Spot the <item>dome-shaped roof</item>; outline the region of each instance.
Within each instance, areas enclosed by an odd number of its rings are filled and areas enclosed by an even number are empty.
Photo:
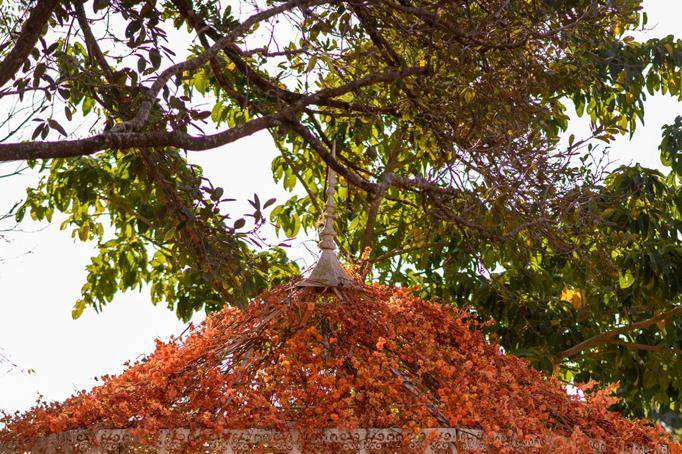
[[[48,435],[124,429],[128,437],[150,447],[159,442],[159,434],[172,433],[239,434],[234,430],[257,429],[277,433],[294,433],[302,451],[323,452],[342,448],[310,448],[324,433],[325,443],[362,441],[370,432],[355,430],[392,428],[402,435],[386,445],[386,431],[371,432],[383,442],[372,446],[413,452],[420,437],[440,438],[442,448],[465,447],[467,437],[488,452],[525,451],[536,445],[539,452],[629,452],[634,447],[645,452],[668,452],[668,439],[664,431],[647,422],[629,420],[607,409],[614,401],[602,392],[568,393],[562,382],[536,371],[524,359],[504,354],[498,344],[487,341],[478,323],[466,313],[449,306],[426,302],[412,295],[409,290],[374,286],[324,289],[288,286],[264,294],[244,310],[228,308],[208,317],[201,326],[180,339],[158,344],[155,353],[131,366],[118,376],[104,378],[104,384],[60,403],[39,406],[26,413],[7,419],[0,433],[0,443],[22,449],[50,440],[52,444],[73,443],[73,439]],[[196,441],[181,448],[185,453],[201,444]],[[252,435],[250,448],[258,446]]]

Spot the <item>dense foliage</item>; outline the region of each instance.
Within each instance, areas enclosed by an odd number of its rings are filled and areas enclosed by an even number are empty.
[[[600,160],[603,147],[619,134],[631,134],[644,117],[644,100],[652,93],[680,96],[682,45],[675,37],[638,41],[631,33],[648,22],[639,0],[334,1],[100,0],[88,1],[24,0],[1,4],[0,96],[9,108],[6,125],[12,133],[0,143],[0,161],[25,160],[44,173],[40,185],[30,189],[18,215],[43,220],[59,219],[77,238],[98,244],[74,317],[89,307],[100,309],[122,290],[146,288],[153,302],[164,302],[186,320],[196,311],[244,304],[264,289],[299,272],[279,248],[260,248],[259,227],[269,218],[286,237],[317,225],[323,200],[324,169],[331,165],[341,176],[338,225],[344,258],[368,279],[392,285],[419,286],[423,296],[472,308],[480,318],[497,320],[488,328],[506,349],[568,379],[620,381],[623,408],[637,415],[678,409],[682,398],[681,256],[680,120],[665,128],[660,154],[673,173],[669,176],[637,167],[620,169],[607,176]],[[203,178],[201,169],[189,164],[187,152],[213,149],[265,129],[271,133],[281,154],[272,162],[273,177],[298,195],[280,203],[253,198],[249,222],[229,209],[230,195]],[[558,140],[568,126],[568,105],[591,120],[591,136]]]
[[[42,406],[8,421],[0,440],[21,448],[30,447],[41,435],[81,428],[129,428],[148,445],[158,442],[158,429],[188,428],[221,431],[226,429],[263,428],[298,431],[312,444],[319,429],[461,427],[483,429],[486,452],[547,452],[549,445],[553,453],[622,452],[635,448],[650,453],[658,446],[667,445],[669,435],[645,422],[633,422],[607,409],[614,400],[604,391],[569,395],[560,381],[542,375],[522,359],[503,354],[498,344],[487,342],[477,323],[466,313],[445,305],[428,303],[411,295],[410,291],[377,286],[323,293],[316,289],[287,286],[262,295],[245,310],[226,309],[209,317],[202,327],[181,340],[158,344],[152,356],[135,364],[119,376],[105,378],[104,383],[88,393],[80,393],[63,403]],[[543,441],[541,449],[518,449],[510,441],[528,442],[533,436]],[[501,433],[508,443],[492,436]],[[673,453],[682,448],[671,442]]]

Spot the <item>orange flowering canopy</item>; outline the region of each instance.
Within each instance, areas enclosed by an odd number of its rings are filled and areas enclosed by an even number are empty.
[[[403,432],[431,428],[469,428],[481,435],[484,452],[543,451],[548,448],[519,447],[530,439],[553,440],[552,452],[630,452],[635,446],[643,452],[665,452],[678,450],[662,429],[644,421],[631,421],[607,409],[614,401],[605,391],[569,393],[560,381],[537,372],[524,359],[504,354],[498,345],[487,341],[477,322],[463,312],[452,307],[430,303],[413,296],[409,290],[374,286],[362,286],[350,289],[328,289],[280,287],[254,300],[246,310],[227,308],[207,318],[204,324],[182,338],[159,344],[153,354],[114,377],[106,377],[102,385],[58,403],[41,405],[24,414],[6,418],[0,434],[0,444],[28,450],[44,436],[76,429],[130,429],[143,445],[154,443],[154,434],[166,429],[183,429],[223,434],[232,429],[265,429],[297,432],[306,441],[325,429],[398,428]],[[506,444],[501,439],[516,440]]]

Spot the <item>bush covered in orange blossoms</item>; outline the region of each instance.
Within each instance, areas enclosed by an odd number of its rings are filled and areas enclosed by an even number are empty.
[[[319,429],[468,427],[482,429],[484,434],[502,433],[521,441],[536,436],[564,440],[552,449],[565,452],[592,452],[590,441],[599,441],[606,452],[620,452],[631,445],[650,449],[667,445],[673,453],[679,450],[661,429],[646,421],[631,421],[607,409],[615,402],[604,392],[585,392],[584,397],[568,394],[562,383],[533,369],[525,360],[503,353],[498,345],[487,341],[476,321],[453,307],[430,303],[413,296],[409,290],[372,286],[330,291],[289,286],[276,289],[253,301],[246,310],[228,308],[207,318],[204,324],[180,339],[158,344],[154,353],[115,377],[105,377],[102,385],[58,403],[41,405],[24,414],[6,417],[0,435],[0,443],[28,449],[42,436],[74,429],[131,428],[146,443],[151,443],[157,430],[179,428],[220,430],[254,428],[297,430],[311,441]],[[516,448],[489,443],[488,452],[515,452]]]

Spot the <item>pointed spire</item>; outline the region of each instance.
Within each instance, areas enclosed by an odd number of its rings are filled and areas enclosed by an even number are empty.
[[[321,250],[321,255],[307,278],[300,282],[298,286],[321,287],[336,287],[344,285],[352,285],[353,281],[348,275],[341,265],[335,252],[336,246],[336,233],[334,228],[335,210],[335,204],[334,197],[336,186],[336,172],[330,167],[328,167],[325,213],[324,214],[324,225],[319,235],[320,239],[319,246]],[[336,143],[334,142],[332,146],[332,157],[336,157]]]

